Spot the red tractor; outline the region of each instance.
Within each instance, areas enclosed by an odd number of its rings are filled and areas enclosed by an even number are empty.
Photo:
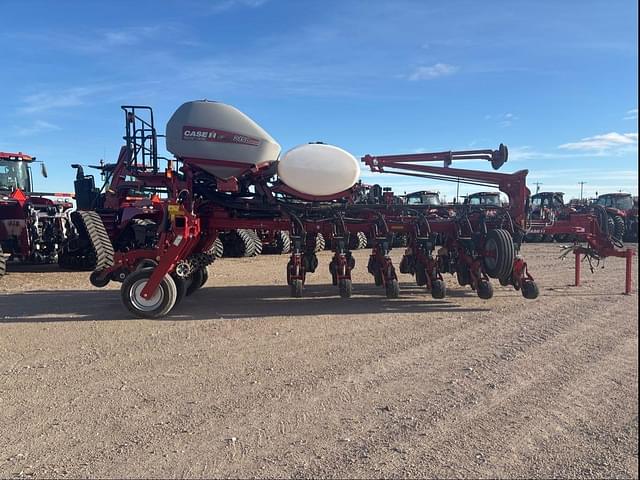
[[[73,206],[69,200],[53,201],[46,196],[71,197],[71,194],[47,193],[34,193],[31,166],[37,159],[21,152],[16,153],[0,152],[0,277],[6,273],[7,260],[28,263],[53,263],[57,261],[59,247],[66,237],[69,225],[69,211]],[[41,163],[42,176],[47,177],[45,165]]]
[[[594,204],[604,207],[614,223],[615,233],[616,237],[624,239],[625,241],[638,242],[638,204],[629,193],[616,192],[618,193],[610,193],[599,195]]]

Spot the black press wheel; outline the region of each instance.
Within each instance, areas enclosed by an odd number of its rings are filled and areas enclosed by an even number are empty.
[[[490,282],[486,280],[482,279],[478,281],[477,288],[477,294],[479,298],[486,300],[492,298],[493,294],[493,288]]]
[[[441,299],[445,298],[446,294],[446,286],[444,281],[439,279],[437,279],[432,282],[432,286],[431,293],[433,298],[436,299]]]
[[[127,276],[123,282],[121,288],[121,297],[124,304],[129,311],[136,316],[142,318],[157,318],[166,315],[175,305],[178,294],[175,282],[169,274],[165,276],[151,298],[146,299],[142,297],[142,292],[154,270],[152,269],[142,269],[134,272]]]
[[[303,284],[301,279],[295,279],[291,281],[291,296],[295,298],[299,298],[302,297]]]
[[[186,279],[180,277],[174,273],[171,273],[171,276],[176,286],[177,295],[176,298],[175,305],[178,305],[184,298],[186,296],[187,290],[191,285],[190,279]]]
[[[186,289],[185,296],[190,296],[202,286],[203,281],[204,269],[198,268],[191,275],[189,284]]]
[[[539,290],[536,283],[531,280],[525,280],[522,285],[521,291],[524,298],[529,299],[536,299],[539,295]]]
[[[339,289],[340,297],[345,298],[350,298],[352,294],[352,283],[351,279],[345,279],[347,278],[343,279],[340,279],[338,283]]]
[[[91,284],[96,287],[98,288],[102,288],[106,286],[110,281],[109,275],[103,278],[100,278],[101,271],[96,270],[91,273],[89,279]]]
[[[419,286],[423,286],[427,284],[427,277],[425,269],[419,264],[415,272],[415,280],[417,285]]]
[[[399,286],[398,281],[397,279],[387,280],[385,291],[386,295],[386,297],[390,299],[394,299],[399,297]]]

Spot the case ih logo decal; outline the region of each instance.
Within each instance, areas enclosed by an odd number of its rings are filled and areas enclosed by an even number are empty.
[[[260,139],[255,138],[232,132],[223,131],[204,127],[187,126],[183,126],[182,133],[182,139],[189,141],[204,141],[224,143],[231,143],[248,145],[253,146],[257,146],[261,143]]]

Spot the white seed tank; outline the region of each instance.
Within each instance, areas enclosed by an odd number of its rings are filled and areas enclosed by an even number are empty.
[[[223,179],[239,175],[254,166],[276,161],[281,151],[280,145],[263,129],[246,115],[234,107],[223,103],[202,100],[187,102],[178,108],[167,123],[166,132],[166,148],[178,158],[188,158],[209,173]],[[216,162],[233,162],[238,165],[232,165]]]
[[[304,144],[290,150],[278,160],[281,150],[280,145],[263,129],[246,115],[234,107],[223,103],[202,100],[183,103],[171,117],[166,128],[166,148],[175,156],[196,165],[203,170],[221,179],[242,175],[252,167],[277,161],[277,173],[280,180],[291,188],[303,194],[313,196],[331,196],[351,188],[358,180],[360,173],[359,163],[351,154],[335,146],[324,144]]]
[[[351,188],[358,181],[360,174],[359,163],[353,155],[338,147],[326,144],[304,144],[296,147],[286,152],[278,162],[277,171],[279,179],[291,188],[307,195],[316,196],[331,196]]]

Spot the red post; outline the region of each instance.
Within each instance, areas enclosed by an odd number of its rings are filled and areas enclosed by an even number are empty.
[[[634,253],[632,249],[628,249],[625,251],[626,265],[625,294],[629,295],[632,290],[632,260]]]
[[[581,255],[579,251],[574,251],[575,257],[575,281],[574,286],[578,287],[580,286],[581,266]]]

